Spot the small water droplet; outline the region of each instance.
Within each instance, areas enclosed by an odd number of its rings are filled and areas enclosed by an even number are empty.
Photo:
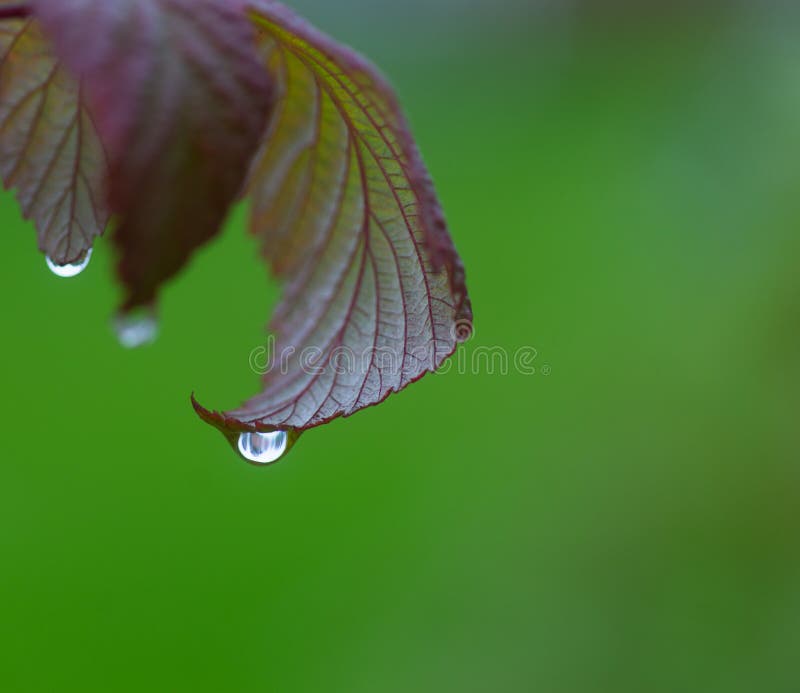
[[[275,462],[283,456],[288,446],[288,436],[286,431],[276,431],[268,433],[252,432],[245,432],[240,434],[238,441],[238,450],[247,461],[260,465],[267,465]]]
[[[153,309],[140,309],[132,312],[118,314],[114,320],[113,325],[119,343],[125,348],[132,349],[151,344],[156,340],[158,333],[158,321]]]
[[[70,278],[76,276],[85,270],[89,263],[92,255],[92,249],[89,249],[81,256],[75,262],[63,265],[58,264],[49,257],[46,257],[46,262],[48,267],[52,273],[59,277],[66,278]]]
[[[456,343],[462,344],[468,341],[472,338],[474,331],[474,327],[471,320],[464,319],[460,319],[455,323],[453,331]]]

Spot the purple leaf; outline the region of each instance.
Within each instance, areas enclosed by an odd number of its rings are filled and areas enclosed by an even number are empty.
[[[25,217],[33,219],[37,227],[39,246],[56,264],[65,265],[76,261],[90,249],[94,238],[102,233],[108,220],[102,189],[105,167],[104,153],[93,124],[81,101],[79,84],[56,61],[35,20],[25,19],[0,21],[0,172],[6,187],[15,188]]]
[[[198,413],[233,441],[242,431],[287,429],[292,443],[302,431],[375,404],[441,365],[471,326],[471,311],[461,262],[453,247],[433,187],[390,86],[367,61],[324,36],[276,2],[253,0],[250,5],[262,56],[280,89],[280,100],[250,174],[249,191],[252,197],[252,229],[276,275],[284,281],[285,293],[270,325],[276,336],[273,369],[265,376],[263,392],[233,412],[213,413],[194,402]]]
[[[113,238],[120,252],[120,276],[127,289],[126,310],[153,302],[161,284],[180,270],[194,251],[215,235],[220,228],[244,180],[272,104],[272,85],[254,47],[254,30],[237,0],[32,0],[32,8],[66,67],[82,80],[88,105],[108,154],[108,202],[120,221]]]

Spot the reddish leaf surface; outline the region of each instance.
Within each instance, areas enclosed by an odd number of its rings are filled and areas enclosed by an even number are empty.
[[[89,250],[95,237],[102,233],[108,220],[102,189],[106,169],[104,153],[91,119],[82,104],[79,84],[57,62],[36,21],[27,19],[0,21],[0,172],[6,187],[15,188],[24,216],[33,219],[37,228],[40,249],[58,264],[74,262]]]
[[[237,0],[33,0],[32,7],[60,58],[72,74],[79,76],[109,159],[108,200],[120,223],[113,237],[120,251],[120,275],[128,293],[125,308],[153,302],[160,284],[180,270],[194,250],[216,234],[242,184],[272,104],[271,82],[255,50],[253,28]]]
[[[379,402],[440,365],[454,350],[472,318],[461,264],[449,236],[434,190],[394,95],[384,79],[366,61],[318,32],[278,3],[254,0],[250,4],[263,58],[280,89],[280,101],[250,175],[249,190],[253,200],[252,229],[286,291],[270,326],[276,337],[273,368],[265,377],[263,392],[233,412],[213,413],[194,403],[199,414],[234,441],[237,431],[287,429],[294,434]]]

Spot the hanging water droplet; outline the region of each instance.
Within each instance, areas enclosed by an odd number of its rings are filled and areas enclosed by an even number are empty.
[[[73,263],[62,265],[58,264],[49,257],[46,257],[46,262],[48,267],[52,273],[59,277],[66,278],[70,278],[76,276],[85,270],[90,261],[93,249],[89,249]]]
[[[148,308],[120,314],[115,317],[113,325],[118,341],[123,347],[132,349],[151,344],[156,340],[158,333],[158,321],[154,311]]]
[[[260,465],[267,465],[275,462],[282,457],[288,447],[288,436],[286,431],[275,431],[270,433],[252,432],[245,432],[240,434],[238,441],[238,449],[242,456],[249,462]]]
[[[457,320],[453,327],[453,333],[456,343],[462,344],[468,341],[472,338],[474,331],[474,327],[471,319],[466,319],[462,318]]]

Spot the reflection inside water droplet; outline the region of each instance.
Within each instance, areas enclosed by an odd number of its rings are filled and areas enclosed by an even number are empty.
[[[151,344],[156,340],[158,332],[158,321],[153,309],[142,309],[128,313],[119,314],[114,320],[113,326],[119,342],[123,347],[132,349]]]
[[[287,448],[288,438],[286,431],[276,431],[268,433],[252,432],[245,432],[240,434],[238,441],[238,450],[246,460],[255,464],[264,465],[270,464],[281,458]]]
[[[73,263],[62,265],[58,264],[49,257],[46,257],[46,262],[48,267],[52,273],[59,277],[66,278],[70,278],[76,276],[85,270],[89,263],[93,251],[89,249]]]

